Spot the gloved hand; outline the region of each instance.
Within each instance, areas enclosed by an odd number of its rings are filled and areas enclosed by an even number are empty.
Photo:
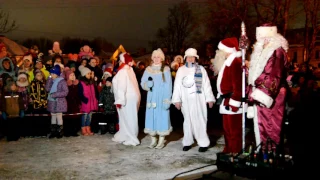
[[[152,81],[147,81],[146,84],[147,82],[147,87],[150,88],[152,88],[154,84],[154,82]]]
[[[163,108],[164,110],[168,110],[170,108],[171,104],[167,103],[163,103]]]
[[[116,107],[120,109],[122,106],[121,104],[116,104]]]
[[[177,109],[180,110],[181,108],[181,102],[178,102],[174,104]]]
[[[232,112],[237,112],[239,109],[239,107],[234,107],[236,106],[229,105],[229,107],[230,107]]]
[[[25,115],[24,110],[20,110],[20,115],[19,113],[20,118],[23,118]]]

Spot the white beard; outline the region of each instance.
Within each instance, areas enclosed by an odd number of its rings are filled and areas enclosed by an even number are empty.
[[[226,57],[227,53],[223,52],[225,51],[220,50],[216,50],[216,53],[215,57],[213,61],[213,65],[214,75],[218,75],[219,72],[224,63],[227,58]]]

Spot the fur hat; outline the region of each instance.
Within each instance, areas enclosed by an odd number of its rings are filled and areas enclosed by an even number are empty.
[[[85,76],[87,74],[91,72],[92,71],[88,68],[83,66],[79,66],[79,70],[81,74],[81,76]]]
[[[181,55],[178,55],[174,57],[174,61],[176,61],[178,63],[183,63],[184,62],[183,58],[184,59]],[[179,57],[180,59],[181,60],[178,59]]]
[[[234,52],[236,55],[236,57],[240,57],[241,55],[241,51],[239,49],[239,44],[237,38],[233,37],[229,38],[228,38],[221,40],[223,41],[220,41],[218,45],[218,49],[224,51],[224,52],[233,54]]]
[[[272,23],[265,23],[258,27],[256,27],[256,37],[257,39],[267,37],[272,37],[276,35],[277,33],[277,27],[272,25]]]
[[[56,65],[51,69],[50,70],[49,72],[52,74],[56,74],[56,75],[60,76],[61,72],[61,69],[59,65],[58,64]]]
[[[158,49],[153,51],[151,57],[152,61],[153,60],[155,56],[160,56],[161,60],[164,61],[165,60],[165,56],[163,52],[159,47]]]
[[[20,72],[18,76],[17,77],[18,82],[20,80],[18,79],[24,78],[28,80],[28,74],[24,72]]]
[[[198,60],[199,58],[199,56],[197,54],[197,50],[193,48],[188,48],[185,52],[185,54],[183,59],[184,59],[188,56],[192,56],[197,58]]]

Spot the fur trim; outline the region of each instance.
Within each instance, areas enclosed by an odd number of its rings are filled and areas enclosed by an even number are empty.
[[[174,57],[174,62],[181,63],[185,62],[184,61],[182,56],[180,55],[178,55]],[[180,61],[177,59],[180,58]]]
[[[228,53],[233,53],[237,52],[235,48],[235,47],[230,48],[230,47],[225,46],[222,42],[219,42],[218,46],[218,50],[219,49]]]
[[[248,83],[252,85],[254,85],[255,80],[261,75],[268,61],[276,49],[277,49],[281,47],[287,52],[288,48],[288,43],[286,39],[282,36],[278,33],[276,36],[269,38],[270,41],[268,45],[264,48],[263,47],[263,43],[257,41],[254,45],[254,50],[251,56],[249,71]]]
[[[159,70],[157,69],[152,69],[152,66],[149,66],[146,68],[147,72],[148,72],[152,74],[157,74],[162,73],[159,68]],[[163,72],[170,71],[170,68],[167,66],[165,66]]]
[[[25,87],[29,86],[29,82],[27,78],[27,81],[24,82],[16,81],[16,85],[19,87]]]
[[[260,136],[259,124],[258,123],[257,108],[255,104],[253,107],[253,112],[254,116],[253,120],[254,130],[256,145],[257,146],[259,146],[259,148],[257,150],[258,152],[260,148],[259,144],[260,146],[261,141]]]
[[[239,101],[233,100],[235,99],[230,98],[229,103],[229,105],[236,107],[240,107],[241,106],[241,102]]]
[[[268,108],[270,108],[272,106],[273,102],[273,98],[268,95],[259,89],[257,88],[254,90],[253,90],[250,96],[255,100],[261,103],[267,107]]]
[[[144,129],[144,133],[148,134],[152,136],[158,135],[161,136],[165,136],[169,135],[172,131],[172,126],[170,126],[170,128],[168,130],[164,131],[153,131],[150,129],[146,128]]]

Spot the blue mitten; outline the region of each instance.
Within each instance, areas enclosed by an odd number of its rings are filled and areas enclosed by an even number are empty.
[[[24,110],[20,110],[20,115],[19,113],[20,118],[23,118],[25,115]]]

